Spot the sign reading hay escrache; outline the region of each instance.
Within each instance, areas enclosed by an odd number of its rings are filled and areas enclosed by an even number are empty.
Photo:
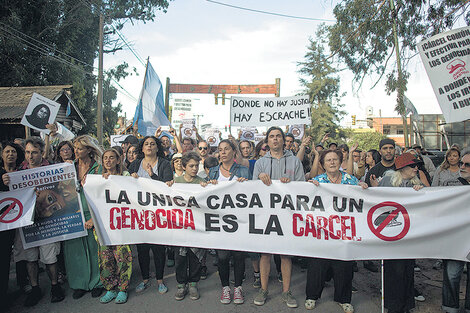
[[[94,214],[94,223],[101,245],[114,245],[144,243],[280,254],[348,260],[420,258],[431,258],[465,260],[470,250],[470,244],[465,239],[470,237],[470,218],[466,205],[470,199],[468,187],[438,188],[425,188],[419,191],[409,188],[394,188],[386,187],[363,189],[359,186],[323,184],[317,187],[311,183],[305,182],[282,183],[276,180],[268,187],[260,181],[235,182],[222,182],[204,187],[194,184],[174,184],[171,188],[161,182],[149,179],[117,176],[112,176],[107,180],[97,175],[88,175],[84,189],[87,200]]]
[[[295,96],[293,97],[280,97],[258,98],[236,97],[231,97],[231,104],[230,113],[232,126],[264,126],[268,127],[273,126],[282,126],[294,124],[311,124],[311,106],[308,96]]]
[[[34,187],[39,191],[36,201],[35,209],[34,224],[29,226],[23,227],[20,232],[25,249],[38,246],[45,244],[86,236],[87,232],[84,227],[85,222],[80,201],[80,196],[76,189],[77,184],[75,168],[73,164],[64,163],[54,165],[44,166],[36,168],[9,173],[10,179],[9,189],[20,191],[23,189],[28,190]]]
[[[470,119],[470,27],[464,27],[436,35],[423,41],[418,45],[420,54],[422,60],[445,119],[446,123],[451,123],[458,122]]]

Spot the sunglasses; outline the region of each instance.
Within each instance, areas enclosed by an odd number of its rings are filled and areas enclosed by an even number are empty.
[[[269,151],[269,147],[267,146],[260,149],[263,151]]]
[[[208,147],[198,147],[199,150],[208,150]]]
[[[470,168],[470,163],[464,162],[459,162],[459,165],[460,167],[463,166],[467,168]]]
[[[418,164],[412,164],[407,166],[411,167],[409,168],[417,168],[418,166]]]

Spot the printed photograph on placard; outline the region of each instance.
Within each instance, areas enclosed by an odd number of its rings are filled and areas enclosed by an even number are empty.
[[[50,131],[46,128],[46,125],[54,123],[56,117],[59,109],[60,108],[60,104],[36,93],[33,94],[23,117],[21,121],[21,124],[45,133],[49,134]]]
[[[20,232],[24,247],[29,248],[38,246],[49,243],[81,237],[86,235],[86,231],[84,227],[85,222],[82,210],[80,195],[77,191],[77,184],[75,168],[72,164],[64,163],[15,172],[9,174],[11,182],[9,186],[10,190],[21,190],[27,188],[36,188],[37,192],[37,196],[35,205],[34,224],[22,228]]]

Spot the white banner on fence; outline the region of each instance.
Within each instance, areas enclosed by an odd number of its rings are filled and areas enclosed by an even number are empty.
[[[25,190],[2,192],[0,194],[0,231],[2,231],[19,228],[33,224],[33,218],[34,208],[36,201],[36,194],[33,188],[29,188]]]
[[[458,122],[470,119],[470,27],[464,27],[436,35],[421,42],[418,45],[421,58],[437,98],[446,122],[449,123]]]
[[[308,96],[278,97],[258,98],[236,97],[232,96],[230,112],[231,120],[231,126],[251,126],[256,125],[257,127],[262,126],[283,126],[293,124],[311,124],[311,106]]]
[[[112,176],[107,180],[98,175],[88,175],[85,187],[85,193],[95,218],[95,226],[102,245],[147,243],[259,252],[350,260],[375,259],[427,258],[465,260],[470,250],[470,244],[466,240],[470,235],[468,207],[470,196],[469,187],[427,188],[417,192],[411,188],[372,188],[364,190],[357,186],[322,184],[318,187],[306,182],[292,182],[285,185],[275,180],[271,186],[265,186],[261,181],[235,182],[223,182],[205,187],[191,184],[174,184],[171,188],[160,182],[143,178]]]
[[[36,199],[34,224],[22,228],[20,232],[24,248],[29,248],[39,246],[44,244],[86,236],[87,232],[84,227],[84,218],[81,207],[80,196],[76,189],[77,182],[74,164],[63,163],[53,165],[45,166],[32,169],[9,173],[10,180],[9,189],[24,192],[35,186],[39,193]]]

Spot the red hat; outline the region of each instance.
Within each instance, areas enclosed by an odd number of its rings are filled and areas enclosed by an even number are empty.
[[[422,161],[421,161],[414,156],[413,154],[409,153],[404,153],[399,156],[396,157],[395,162],[395,166],[396,170],[402,169],[403,168],[409,165],[418,164],[422,163]]]

